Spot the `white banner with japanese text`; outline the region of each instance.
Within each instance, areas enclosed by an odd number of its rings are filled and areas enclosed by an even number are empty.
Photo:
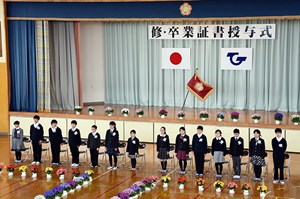
[[[236,24],[232,25],[148,25],[148,38],[151,39],[275,39],[275,24]]]

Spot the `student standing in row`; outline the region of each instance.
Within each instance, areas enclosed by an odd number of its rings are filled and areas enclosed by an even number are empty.
[[[234,136],[231,138],[230,143],[230,153],[232,158],[234,175],[233,178],[236,179],[240,179],[241,167],[241,159],[243,154],[244,148],[244,142],[243,138],[240,137],[240,133],[239,129],[234,129],[233,134],[234,132]]]
[[[55,119],[51,121],[51,126],[48,131],[49,133],[49,138],[51,146],[52,158],[52,165],[54,166],[58,166],[60,163],[60,147],[63,142],[62,132],[60,128],[57,125],[57,119],[56,121]]]
[[[39,165],[41,161],[42,149],[42,142],[44,139],[44,133],[43,126],[39,123],[40,117],[37,115],[36,114],[33,118],[34,122],[35,123],[30,126],[30,138],[32,143],[34,159],[32,163],[30,164],[35,165]]]
[[[161,173],[166,173],[167,171],[167,160],[169,159],[170,143],[169,137],[166,133],[166,129],[165,127],[161,127],[160,129],[160,133],[157,135],[156,148],[158,154],[157,156],[159,160],[160,158],[161,164],[161,168],[162,166]]]
[[[89,133],[87,144],[87,148],[91,149],[90,150],[91,160],[91,166],[92,168],[96,168],[99,167],[98,160],[99,151],[100,145],[100,135],[97,131],[97,126],[95,125],[94,124],[91,128],[91,133]]]
[[[215,133],[215,137],[212,142],[212,155],[214,159],[216,171],[217,173],[216,178],[222,178],[222,176],[223,164],[225,160],[226,150],[226,142],[224,138],[222,137],[222,133],[220,130],[216,130]]]
[[[109,157],[109,162],[110,166],[108,167],[109,171],[111,169],[116,170],[117,168],[117,155],[119,152],[118,145],[119,147],[119,133],[116,128],[116,123],[113,121],[112,120],[109,124],[110,128],[107,130],[105,139],[105,143],[106,151]],[[114,166],[112,160],[114,157]]]
[[[207,150],[207,140],[206,136],[203,133],[203,128],[202,126],[198,126],[197,129],[197,135],[196,133],[193,137],[192,144],[192,149],[194,153],[196,168],[196,176],[201,176],[202,178],[204,171],[204,166],[205,154]]]
[[[71,167],[78,167],[79,165],[79,148],[81,144],[81,137],[80,130],[76,128],[77,124],[77,122],[76,120],[72,120],[71,123],[71,128],[68,133],[69,137],[69,146],[71,151],[72,157],[72,162]]]
[[[176,138],[175,150],[176,156],[177,157],[179,161],[180,171],[179,173],[181,174],[185,174],[186,173],[187,161],[189,154],[190,149],[189,145],[190,141],[189,142],[189,137],[190,136],[186,135],[186,131],[184,127],[180,127],[179,132],[179,133]]]
[[[128,139],[126,152],[128,152],[128,155],[131,160],[131,164],[132,166],[131,170],[133,171],[136,170],[136,165],[137,161],[136,160],[137,156],[139,153],[139,140],[136,136],[136,132],[135,130],[131,130],[130,132],[130,136],[132,136]]]
[[[15,128],[12,131],[12,142],[11,151],[15,151],[15,163],[21,163],[22,151],[25,151],[25,147],[23,141],[23,129],[19,127],[20,123],[19,121],[15,121],[14,124]]]

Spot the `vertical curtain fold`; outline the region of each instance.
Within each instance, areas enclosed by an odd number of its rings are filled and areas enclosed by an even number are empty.
[[[76,56],[78,80],[78,95],[79,105],[82,106],[83,106],[82,88],[82,67],[81,56],[81,52],[80,37],[81,39],[80,32],[80,22],[74,22],[74,28],[75,40]]]

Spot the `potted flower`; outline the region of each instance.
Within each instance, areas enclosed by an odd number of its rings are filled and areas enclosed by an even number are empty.
[[[205,190],[204,189],[205,180],[200,177],[197,177],[196,180],[196,185],[198,186],[198,190],[201,191]]]
[[[45,170],[46,175],[48,179],[52,178],[53,168],[49,167],[46,167]]]
[[[79,170],[76,168],[72,168],[72,171],[71,172],[73,177],[78,177],[80,174]]]
[[[254,123],[259,123],[260,118],[261,120],[261,115],[259,114],[253,114],[251,117],[252,120],[253,118]]]
[[[244,183],[246,184],[242,184],[242,190],[244,195],[249,195],[249,191],[251,188],[250,184]]]
[[[184,111],[182,110],[180,111],[178,111],[177,116],[179,119],[184,119],[185,115]]]
[[[89,115],[93,115],[94,111],[95,113],[95,108],[92,106],[90,106],[87,108],[88,110]]]
[[[207,111],[201,111],[199,115],[199,118],[202,120],[207,120],[209,117],[209,115]]]
[[[163,187],[166,188],[167,188],[169,183],[171,179],[169,176],[163,176],[162,175],[161,180],[163,184]]]
[[[67,182],[70,186],[70,191],[68,192],[73,193],[76,188],[77,184],[77,182],[76,182],[72,180],[73,181],[69,181]]]
[[[10,165],[6,166],[6,167],[8,174],[8,176],[13,176],[13,173],[15,169],[15,166],[13,165]]]
[[[63,180],[65,177],[66,171],[67,173],[66,169],[61,168],[57,170],[56,173],[59,177],[60,180]]]
[[[234,194],[235,193],[235,189],[236,189],[238,185],[234,182],[229,182],[227,186],[229,190],[230,195],[231,194]]]
[[[179,185],[179,189],[184,189],[184,186],[186,182],[186,180],[185,176],[181,176],[183,177],[179,177],[177,181],[178,185]]]
[[[30,171],[31,169],[32,177],[32,178],[36,178],[37,177],[38,167],[34,165],[32,165]]]
[[[216,188],[216,192],[221,192],[223,187],[224,187],[224,182],[223,182],[219,180],[218,180],[214,182],[214,187]]]
[[[126,189],[124,190],[118,194],[118,197],[122,199],[125,198],[123,199],[127,199],[132,198],[136,195],[134,194],[132,189]]]
[[[84,186],[88,185],[88,184],[90,180],[90,176],[86,173],[82,174],[81,176],[83,179],[83,184]]]
[[[239,118],[239,112],[234,112],[236,111],[232,112],[231,113],[231,118],[233,122],[237,122]]]
[[[21,177],[26,177],[26,175],[28,168],[26,165],[22,165],[24,166],[19,167],[19,171],[21,172]]]
[[[156,176],[150,176],[149,178],[151,179],[152,187],[155,187],[157,183],[158,177]]]
[[[63,193],[63,188],[61,186],[57,186],[52,189],[55,195],[55,199],[58,199],[62,197]]]
[[[55,198],[55,194],[53,190],[48,190],[50,191],[46,191],[44,194],[44,197],[47,199],[54,199]]]
[[[69,183],[64,183],[60,185],[63,189],[63,193],[62,197],[67,196],[71,189],[71,187]]]
[[[74,180],[77,184],[76,189],[80,189],[82,187],[83,183],[83,177],[77,177],[75,178],[74,179]]]
[[[1,174],[3,169],[3,165],[1,163],[0,165],[0,176]]]
[[[140,108],[136,110],[136,113],[138,117],[143,117],[144,113],[144,110]]]
[[[144,191],[145,193],[145,184],[143,182],[139,181],[136,182],[132,185],[135,185],[141,188],[140,196]]]
[[[217,120],[221,122],[222,121],[223,121],[225,117],[225,113],[221,112],[220,112],[218,113],[217,114]]]
[[[150,191],[152,186],[152,180],[149,178],[144,178],[143,180],[142,178],[142,183],[146,184],[145,185],[145,191]]]
[[[121,114],[125,117],[129,117],[127,116],[131,113],[130,112],[128,108],[124,108],[121,110]]]
[[[160,118],[165,118],[167,116],[168,112],[166,109],[161,109],[159,112]]]
[[[265,197],[266,195],[267,190],[267,186],[263,185],[259,186],[258,185],[257,189],[260,193],[260,195],[261,197]]]
[[[135,194],[136,197],[140,195],[142,190],[140,187],[134,184],[131,186],[130,185],[130,189],[132,189]]]
[[[92,170],[86,170],[85,173],[89,175],[89,180],[92,181],[92,177],[94,173],[94,171]]]
[[[82,107],[80,106],[75,106],[74,109],[77,115],[79,115],[81,112],[82,111]]]
[[[112,107],[107,107],[105,108],[105,112],[108,116],[112,116],[112,114],[114,111]]]
[[[292,117],[292,120],[291,120],[294,125],[299,125],[300,121],[300,116],[296,114],[294,114],[290,117]]]
[[[281,124],[281,123],[283,119],[283,114],[278,112],[278,114],[277,112],[274,116],[275,122],[275,124]]]

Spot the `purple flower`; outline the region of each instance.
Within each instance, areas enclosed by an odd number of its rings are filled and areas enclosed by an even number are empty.
[[[118,195],[119,198],[124,199],[129,199],[130,195],[130,194],[124,192],[120,192]]]
[[[163,109],[159,111],[159,115],[167,115],[168,111],[164,109]]]
[[[77,185],[77,182],[73,181],[68,181],[67,183],[70,185],[73,190]]]
[[[60,185],[63,189],[64,190],[68,192],[69,190],[70,192],[71,187],[69,183],[64,183]]]
[[[82,174],[81,176],[85,181],[90,179],[90,176],[86,173]]]
[[[140,187],[134,184],[135,185],[133,185],[129,188],[131,189],[135,192],[140,193],[142,190]]]
[[[276,113],[274,117],[275,120],[279,120],[282,121],[283,116],[284,115],[280,113]]]
[[[52,190],[55,194],[55,196],[57,196],[61,197],[63,192],[63,187],[59,186],[57,186],[52,189]]]
[[[46,191],[44,194],[44,197],[47,199],[51,199],[55,197],[55,192],[54,194],[53,190],[48,190],[50,191]]]

